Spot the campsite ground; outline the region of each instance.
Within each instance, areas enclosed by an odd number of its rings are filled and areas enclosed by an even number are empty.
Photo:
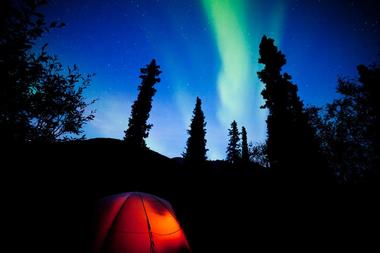
[[[25,248],[38,252],[91,252],[91,243],[94,203],[101,197],[122,192],[133,191],[147,192],[162,197],[171,203],[183,227],[194,252],[261,252],[275,249],[308,251],[318,247],[322,249],[331,244],[347,247],[358,245],[364,247],[377,242],[376,233],[370,233],[370,229],[378,227],[379,214],[377,205],[378,197],[373,189],[362,187],[356,188],[348,187],[310,188],[276,183],[258,168],[232,169],[220,162],[210,163],[203,168],[183,168],[179,159],[170,159],[150,150],[142,150],[130,149],[117,140],[103,139],[78,143],[44,146],[11,147],[5,152],[7,162],[3,169],[7,185],[5,191],[6,231],[15,252],[20,252]]]

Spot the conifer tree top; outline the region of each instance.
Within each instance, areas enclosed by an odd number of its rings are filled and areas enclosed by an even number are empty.
[[[139,92],[136,100],[132,106],[131,115],[129,119],[128,128],[125,132],[124,140],[132,145],[136,145],[142,147],[146,147],[145,138],[148,137],[152,124],[147,124],[152,106],[152,99],[156,92],[154,85],[160,81],[159,75],[161,74],[160,67],[156,63],[154,58],[146,67],[140,69],[141,75],[139,76],[141,79],[141,83],[138,87]]]
[[[193,111],[193,116],[191,121],[190,128],[188,131],[189,137],[187,141],[186,150],[183,155],[187,164],[194,165],[199,165],[205,162],[207,158],[206,153],[207,153],[206,144],[207,140],[205,138],[206,132],[205,125],[206,127],[205,117],[201,107],[201,100],[198,96],[196,99],[196,103],[195,107]]]
[[[282,68],[286,63],[286,59],[284,54],[279,50],[277,46],[274,45],[274,41],[272,38],[268,38],[264,35],[262,38],[259,49],[260,58],[259,59],[259,63],[264,64],[266,69],[273,73],[280,73]]]

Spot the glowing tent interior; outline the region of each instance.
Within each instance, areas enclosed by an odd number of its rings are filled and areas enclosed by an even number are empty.
[[[133,253],[137,252],[158,253],[191,252],[187,240],[170,204],[166,201],[153,195],[136,192],[130,192],[104,198],[99,202],[98,209],[96,233],[94,244],[94,253]]]

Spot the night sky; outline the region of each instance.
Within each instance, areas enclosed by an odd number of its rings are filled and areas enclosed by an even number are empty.
[[[56,54],[65,65],[78,64],[82,73],[97,73],[85,96],[99,100],[91,107],[97,110],[95,119],[84,128],[87,138],[100,137],[122,138],[127,127],[131,106],[137,95],[139,69],[155,58],[163,71],[154,101],[149,122],[154,124],[146,143],[150,148],[170,157],[179,156],[184,151],[190,119],[197,95],[202,99],[207,123],[207,145],[209,159],[225,159],[228,129],[233,120],[248,129],[248,139],[254,143],[265,140],[266,134],[266,112],[259,107],[264,103],[260,94],[263,85],[258,81],[256,72],[260,69],[258,62],[258,48],[261,37],[265,34],[275,39],[276,43],[287,57],[286,71],[290,73],[299,88],[299,94],[305,104],[322,105],[336,97],[335,89],[338,76],[356,76],[356,65],[374,63],[380,51],[379,3],[375,0],[354,1],[342,0],[268,0],[264,1],[254,0],[129,0],[112,1],[84,0],[50,0],[48,6],[42,8],[48,20],[58,20],[66,22],[66,27],[47,34],[39,43],[48,42],[50,52]]]

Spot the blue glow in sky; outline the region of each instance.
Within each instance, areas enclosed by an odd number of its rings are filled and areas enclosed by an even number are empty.
[[[322,105],[335,97],[336,80],[338,76],[355,75],[355,66],[361,63],[368,64],[373,62],[380,50],[378,6],[375,1],[281,0],[257,1],[241,0],[200,0],[98,1],[82,0],[74,1],[54,0],[44,10],[49,20],[60,20],[66,22],[66,27],[52,32],[43,38],[49,45],[50,51],[58,55],[63,63],[68,65],[76,63],[83,72],[92,72],[96,75],[87,93],[88,98],[99,98],[94,107],[97,111],[95,119],[84,128],[87,138],[100,137],[122,138],[128,123],[130,108],[137,95],[139,69],[155,57],[163,72],[154,98],[150,121],[154,125],[147,140],[148,147],[170,157],[179,156],[184,150],[188,128],[196,96],[200,96],[207,123],[208,157],[213,160],[225,158],[228,128],[233,119],[247,128],[249,141],[256,142],[266,140],[266,112],[259,108],[263,103],[260,93],[262,88],[256,74],[260,67],[257,63],[259,41],[264,34],[273,37],[287,57],[288,62],[285,68],[292,76],[299,88],[299,94],[306,104]]]

